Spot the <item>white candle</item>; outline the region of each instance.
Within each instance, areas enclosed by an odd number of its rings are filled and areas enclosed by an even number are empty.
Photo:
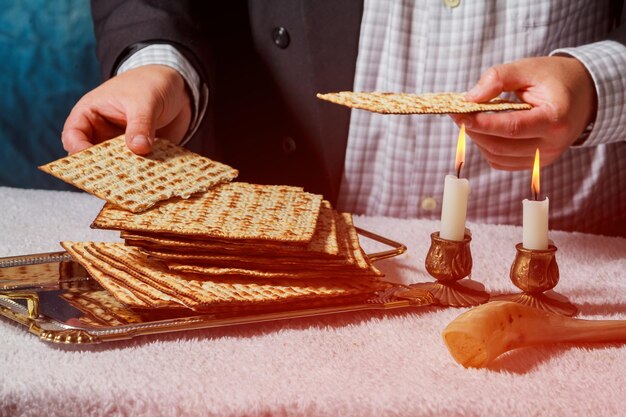
[[[536,201],[525,199],[523,201],[523,236],[522,245],[525,249],[538,250],[543,250],[548,249],[548,222],[549,200],[547,197],[542,201]]]
[[[547,197],[542,201],[537,201],[540,189],[540,156],[539,149],[537,149],[535,155],[534,163],[532,172],[531,189],[534,195],[534,200],[523,199],[523,234],[522,245],[525,249],[536,250],[544,250],[548,249],[548,224],[549,200]]]
[[[468,197],[470,190],[469,181],[464,178],[458,178],[453,175],[447,175],[445,178],[443,199],[441,216],[440,237],[447,240],[460,241],[464,240]]]
[[[457,145],[455,164],[455,168],[457,172],[457,176],[449,175],[445,177],[440,230],[439,236],[444,239],[456,241],[463,241],[465,233],[465,226],[468,197],[470,190],[468,179],[460,178],[461,167],[464,163],[465,151],[465,126],[462,125],[459,133]]]

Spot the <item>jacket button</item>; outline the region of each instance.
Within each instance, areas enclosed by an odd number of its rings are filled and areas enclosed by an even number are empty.
[[[295,140],[291,137],[284,137],[282,141],[282,149],[285,154],[290,154],[296,151],[296,144]]]
[[[444,5],[449,8],[455,8],[459,6],[460,4],[460,0],[443,0]]]
[[[288,31],[283,27],[275,27],[272,32],[272,38],[275,45],[280,48],[283,49],[287,48],[290,42],[290,37]]]

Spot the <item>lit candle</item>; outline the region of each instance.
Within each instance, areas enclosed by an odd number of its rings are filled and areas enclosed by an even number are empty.
[[[534,200],[523,199],[523,235],[522,246],[526,249],[543,250],[548,249],[548,223],[549,201],[547,197],[542,201],[537,201],[540,189],[540,159],[539,148],[536,151],[532,175],[531,188],[534,195]]]
[[[460,178],[461,167],[464,163],[465,155],[465,126],[462,124],[458,138],[456,155],[455,168],[457,175],[447,175],[445,178],[441,218],[440,235],[441,238],[454,241],[463,241],[465,233],[465,226],[468,196],[470,192],[469,181],[464,178]]]

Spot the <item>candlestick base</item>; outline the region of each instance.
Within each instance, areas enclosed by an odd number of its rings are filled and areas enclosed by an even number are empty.
[[[491,297],[491,301],[512,301],[524,305],[566,316],[574,316],[578,311],[577,307],[573,304],[564,296],[553,291],[549,291],[545,293],[531,294],[523,292],[521,293],[495,295]]]
[[[488,302],[490,297],[481,283],[468,279],[463,279],[457,282],[445,283],[437,281],[411,284],[411,287],[427,291],[432,294],[435,301],[433,304],[442,306],[461,307],[468,307],[475,306]]]
[[[467,228],[463,241],[454,241],[441,238],[438,231],[431,234],[431,244],[425,262],[426,271],[438,281],[432,282],[412,284],[412,286],[429,291],[435,299],[437,304],[445,306],[464,307],[475,306],[489,301],[489,295],[484,289],[483,285],[475,281],[464,278],[470,275],[472,267],[472,258],[470,249],[471,233]]]
[[[559,280],[559,271],[555,255],[557,248],[552,242],[546,250],[525,249],[519,242],[516,246],[516,256],[510,270],[510,278],[514,285],[523,291],[522,293],[497,295],[492,299],[513,301],[525,305],[568,316],[574,316],[578,310],[567,298],[553,291]]]

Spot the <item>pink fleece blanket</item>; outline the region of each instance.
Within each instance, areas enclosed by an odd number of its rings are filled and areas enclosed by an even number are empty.
[[[363,312],[146,337],[96,346],[69,349],[47,344],[7,320],[0,319],[0,416],[45,416],[297,416],[612,416],[623,415],[626,409],[626,345],[555,346],[527,348],[512,352],[498,359],[490,369],[466,370],[453,361],[441,339],[441,330],[464,309],[427,307],[389,313]],[[0,188],[0,256],[5,256],[59,250],[58,240],[116,240],[118,234],[88,229],[103,202],[85,194]],[[556,289],[580,306],[580,317],[626,319],[626,239],[551,231],[550,237],[557,243],[561,279]],[[431,232],[438,229],[438,222],[357,217],[356,224],[409,245],[407,255],[378,263],[389,279],[407,283],[430,280],[423,267]],[[520,227],[471,224],[474,266],[473,278],[485,284],[490,292],[512,291],[508,271],[515,253],[514,245],[522,239]]]

